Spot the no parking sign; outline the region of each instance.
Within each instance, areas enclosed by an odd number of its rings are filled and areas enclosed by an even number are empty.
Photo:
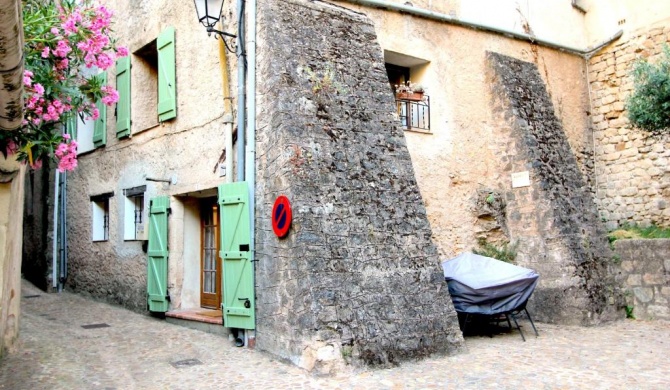
[[[282,238],[286,236],[289,230],[291,224],[292,218],[292,212],[289,200],[286,196],[282,195],[276,199],[273,207],[272,214],[272,225],[274,233],[280,238]]]

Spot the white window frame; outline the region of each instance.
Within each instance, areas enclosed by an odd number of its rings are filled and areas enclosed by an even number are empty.
[[[124,190],[124,216],[123,220],[124,228],[124,240],[129,241],[146,240],[147,217],[146,200],[145,198],[146,186],[142,186]]]
[[[92,211],[92,241],[96,242],[109,241],[109,197],[104,198],[97,198],[91,199]]]

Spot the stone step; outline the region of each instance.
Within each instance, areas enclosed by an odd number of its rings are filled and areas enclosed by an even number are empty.
[[[165,314],[165,320],[169,323],[194,329],[209,333],[227,337],[232,334],[230,329],[223,326],[223,322],[220,310],[209,310],[201,308],[194,309],[182,309],[170,311]]]

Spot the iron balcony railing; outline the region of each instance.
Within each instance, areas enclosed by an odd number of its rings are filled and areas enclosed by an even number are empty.
[[[422,100],[412,99],[407,99],[396,97],[396,101],[397,111],[403,127],[406,130],[411,130],[430,131],[430,98],[424,94]]]

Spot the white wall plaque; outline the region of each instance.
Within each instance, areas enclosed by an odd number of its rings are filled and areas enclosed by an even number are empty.
[[[512,180],[512,188],[526,187],[530,186],[530,182],[529,173],[528,171],[521,171],[523,172],[519,172],[513,173],[511,174]]]

